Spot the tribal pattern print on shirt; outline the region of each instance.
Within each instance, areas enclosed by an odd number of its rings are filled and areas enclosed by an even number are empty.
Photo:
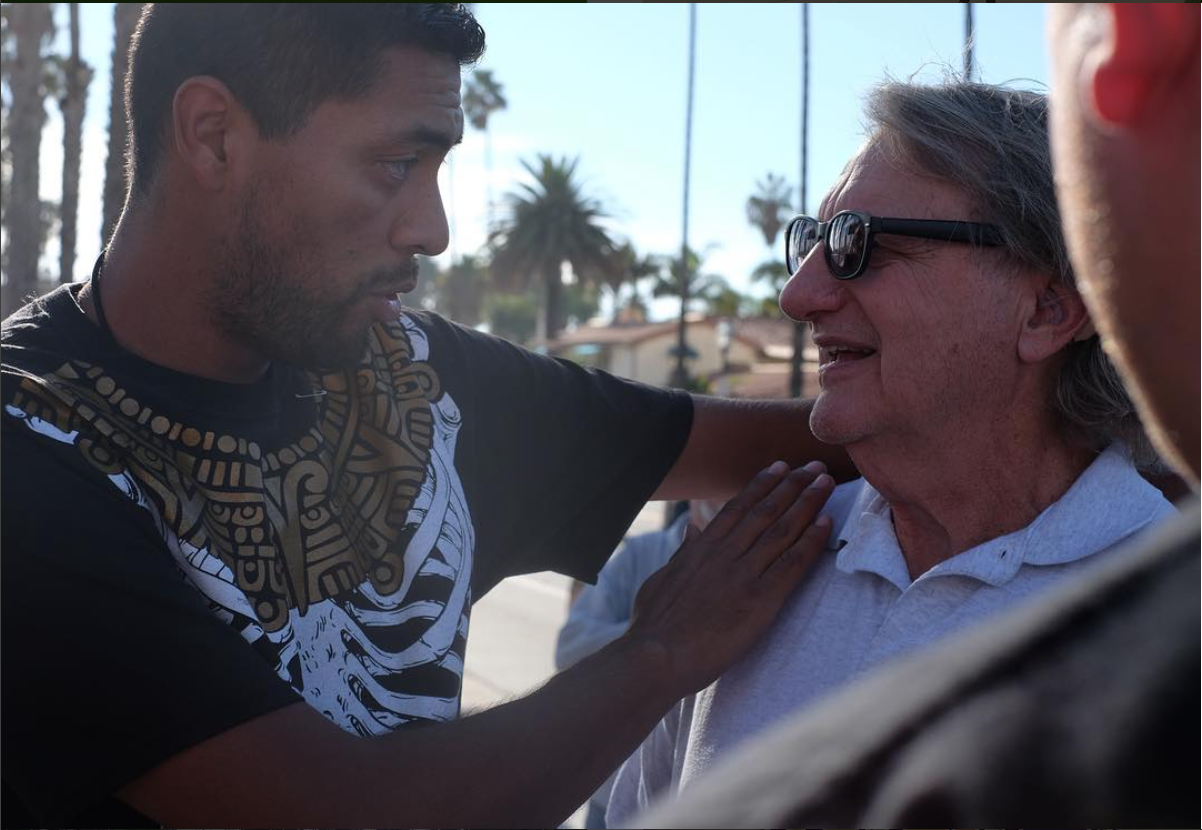
[[[457,715],[469,613],[474,530],[454,460],[460,412],[429,363],[429,343],[423,331],[405,317],[397,323],[373,328],[369,358],[356,371],[312,377],[325,390],[316,424],[294,444],[271,448],[174,420],[135,401],[102,367],[72,360],[44,377],[27,376],[6,412],[41,434],[73,445],[131,499],[150,511],[179,568],[221,618],[236,629],[308,703],[348,731],[378,735],[414,720],[447,720]]]

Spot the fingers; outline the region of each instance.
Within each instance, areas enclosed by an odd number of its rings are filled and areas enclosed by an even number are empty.
[[[763,575],[761,582],[770,592],[778,592],[781,596],[788,596],[826,547],[832,527],[831,517],[824,513],[808,525],[797,540],[774,559],[770,561]]]
[[[819,462],[813,462],[775,479],[775,486],[765,492],[756,486],[760,482],[754,481],[724,508],[737,518],[721,537],[715,537],[722,549],[737,557],[750,550],[765,533],[779,540],[778,552],[794,540],[801,531],[803,526],[777,527],[780,520],[793,506],[820,474],[824,474],[825,467]]]
[[[812,480],[796,497],[781,516],[764,530],[745,555],[749,565],[759,573],[766,572],[774,562],[794,545],[811,526],[834,489],[834,480],[827,474],[823,473]]]
[[[706,539],[723,539],[743,520],[746,515],[776,487],[788,471],[788,465],[782,461],[777,461],[759,473],[734,497],[719,511],[704,532]]]

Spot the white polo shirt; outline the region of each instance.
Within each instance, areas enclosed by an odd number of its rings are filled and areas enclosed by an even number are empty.
[[[719,757],[744,740],[880,664],[980,622],[1094,566],[1122,541],[1175,512],[1169,502],[1141,477],[1117,445],[1098,456],[1060,500],[1047,507],[1029,526],[958,554],[912,580],[894,532],[889,504],[863,479],[837,487],[824,510],[832,516],[835,554],[822,559],[759,644],[709,687],[677,704],[624,765],[611,793],[607,823],[611,827],[630,819],[653,799],[687,785]]]

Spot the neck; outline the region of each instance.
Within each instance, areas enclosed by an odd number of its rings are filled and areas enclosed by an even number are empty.
[[[1026,526],[1067,491],[1093,459],[1094,453],[1069,447],[1050,424],[1046,429],[1028,433],[1025,439],[984,429],[976,436],[958,430],[960,440],[950,447],[944,434],[928,440],[901,444],[848,447],[849,454],[868,482],[890,503],[895,531],[912,580],[956,554]]]
[[[125,349],[155,364],[200,377],[234,383],[250,383],[262,376],[269,364],[269,360],[219,331],[211,314],[208,290],[213,264],[208,253],[213,247],[194,233],[186,234],[143,218],[152,211],[132,211],[126,208],[108,248],[99,287],[104,316],[113,337]],[[79,298],[86,315],[97,324],[95,285],[88,284]]]

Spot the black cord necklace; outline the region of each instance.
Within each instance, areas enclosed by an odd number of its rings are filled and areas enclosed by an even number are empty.
[[[100,287],[100,280],[105,260],[105,253],[101,252],[94,266],[91,278],[91,285],[92,297],[98,324],[101,331],[111,339],[115,339],[104,312],[102,303]]]

